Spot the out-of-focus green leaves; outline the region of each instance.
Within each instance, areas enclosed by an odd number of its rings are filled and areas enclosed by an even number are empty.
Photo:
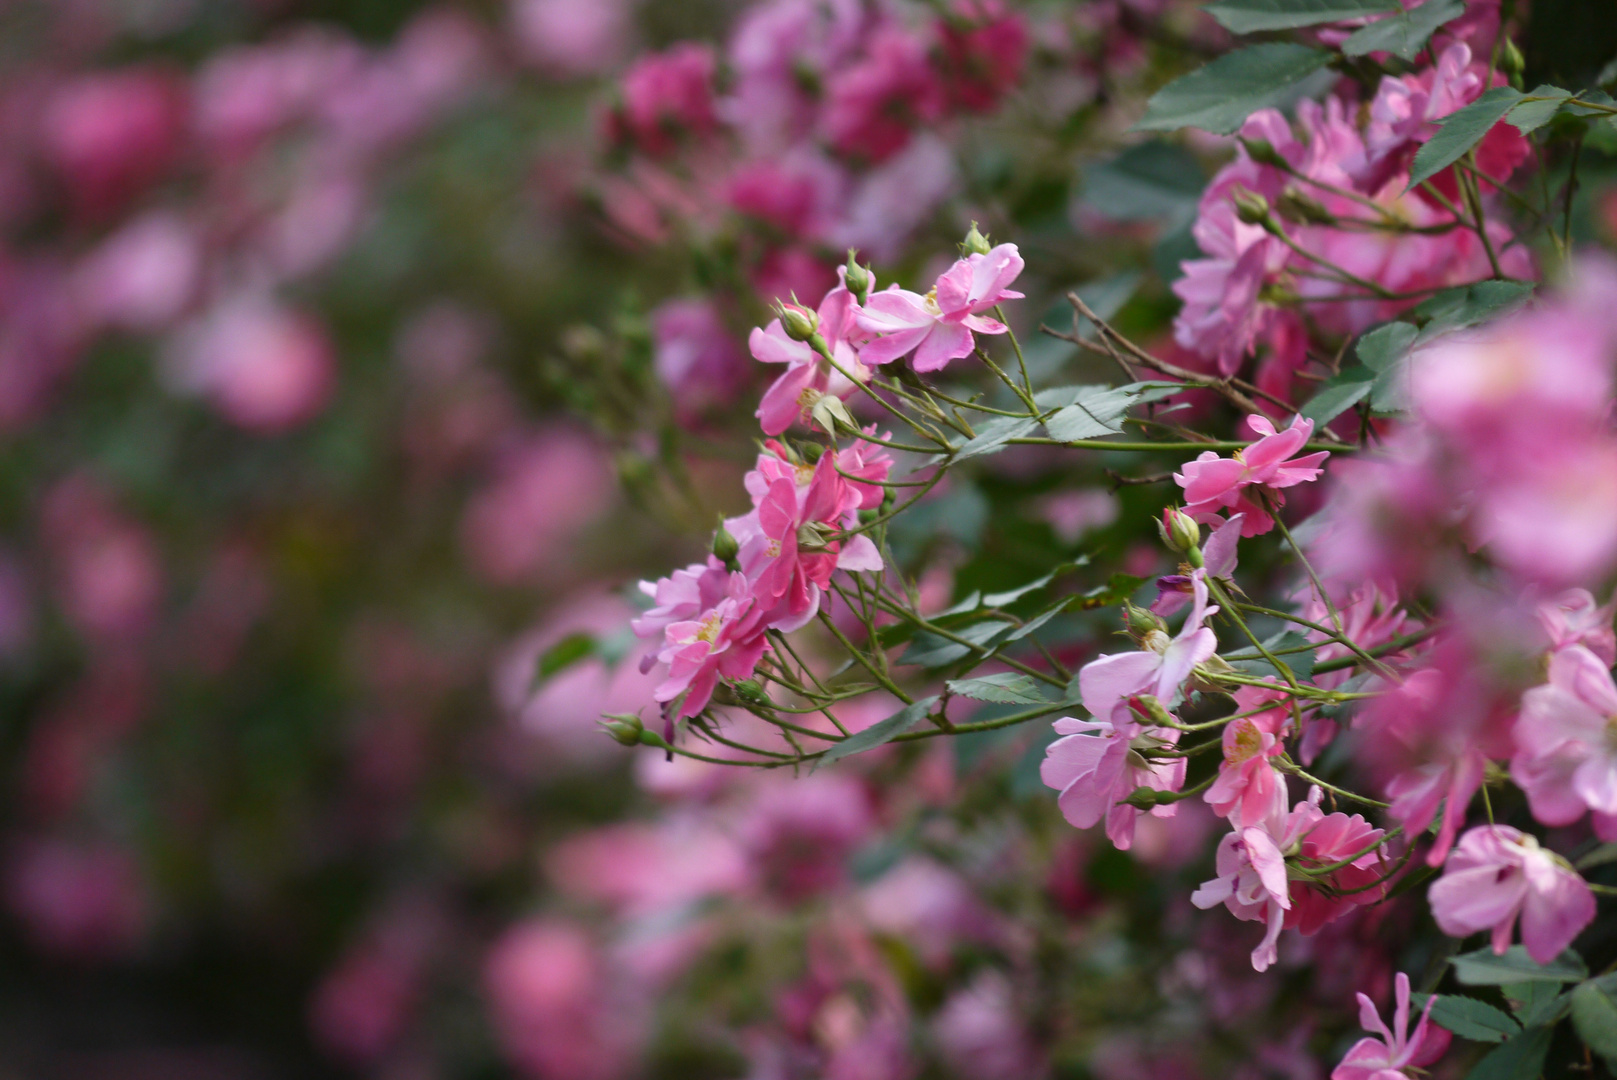
[[[1231,33],[1245,34],[1263,31],[1293,29],[1361,18],[1365,16],[1397,12],[1401,10],[1395,0],[1220,0],[1203,8]]]
[[[1374,21],[1354,32],[1340,46],[1346,56],[1358,57],[1377,52],[1389,52],[1403,60],[1410,61],[1424,48],[1438,28],[1464,14],[1465,6],[1462,0],[1430,0],[1419,7]]]
[[[1515,945],[1501,955],[1495,955],[1491,948],[1484,948],[1454,957],[1450,960],[1458,980],[1466,985],[1502,985],[1525,982],[1565,983],[1587,979],[1587,968],[1578,954],[1569,950],[1547,965],[1540,965],[1531,959],[1521,945]]]

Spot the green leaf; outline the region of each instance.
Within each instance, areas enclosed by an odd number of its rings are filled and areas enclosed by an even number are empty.
[[[1005,636],[1000,644],[1007,644],[1021,639],[1033,633],[1059,614],[1066,610],[1075,598],[1068,596],[1057,601],[1046,610],[1033,618],[1028,620]]]
[[[1409,185],[1410,189],[1451,165],[1477,144],[1524,96],[1509,86],[1491,88],[1475,101],[1441,121],[1442,127],[1416,154]]]
[[[1009,704],[1025,704],[1032,705],[1045,704],[1050,701],[1040,691],[1042,684],[1030,676],[1017,672],[1006,672],[962,680],[952,680],[945,683],[951,693],[976,700]]]
[[[1370,24],[1357,31],[1341,44],[1344,55],[1356,57],[1375,52],[1389,52],[1407,61],[1412,60],[1425,45],[1437,28],[1463,14],[1465,9],[1462,0],[1430,0],[1417,8]]]
[[[1525,100],[1511,109],[1505,118],[1524,135],[1529,134],[1549,121],[1571,96],[1570,92],[1551,86],[1543,85],[1534,89],[1527,97],[1543,100]]]
[[[1206,176],[1196,158],[1179,146],[1158,140],[1151,140],[1129,148],[1114,158],[1088,168],[1084,174],[1083,202],[1105,217],[1120,222],[1167,220],[1175,224],[1194,217],[1199,200],[1206,183]],[[1103,320],[1112,314],[1095,307],[1087,294],[1084,298]]]
[[[1553,1035],[1553,1028],[1541,1027],[1527,1030],[1507,1041],[1484,1057],[1467,1075],[1467,1080],[1539,1080]]]
[[[1305,681],[1311,677],[1315,658],[1312,642],[1296,630],[1286,630],[1264,641],[1264,646],[1292,671],[1298,681]],[[1279,671],[1253,647],[1225,655],[1238,670],[1258,677],[1271,676],[1284,680]]]
[[[983,606],[998,608],[1003,608],[1031,592],[1044,588],[1057,577],[1088,564],[1088,556],[1082,556],[1075,560],[1064,563],[1037,579],[1021,586],[1005,591],[984,595],[981,599]]]
[[[1195,127],[1221,134],[1233,134],[1254,111],[1288,102],[1300,89],[1300,84],[1331,61],[1331,53],[1290,43],[1266,43],[1231,52],[1168,84],[1149,100],[1144,117],[1134,126],[1136,130],[1175,130],[1185,127]]]
[[[1462,1038],[1480,1042],[1501,1042],[1521,1032],[1521,1025],[1506,1013],[1487,1003],[1474,998],[1452,994],[1439,994],[1430,1014],[1432,1021]],[[1411,1002],[1416,1009],[1423,1008],[1425,1001],[1430,995],[1419,994]]]
[[[1605,865],[1617,861],[1617,843],[1604,843],[1594,849],[1577,860],[1575,864],[1578,870],[1586,870]]]
[[[1414,326],[1403,322],[1392,322],[1379,327],[1363,335],[1355,347],[1355,353],[1363,365],[1377,374],[1384,372],[1405,358],[1419,333]]]
[[[1061,441],[1094,438],[1121,433],[1123,426],[1121,420],[1129,408],[1184,392],[1183,384],[1160,382],[1138,382],[1115,388],[1089,387],[1070,405],[1059,410],[1045,421],[1045,428],[1050,437]]]
[[[532,686],[536,687],[558,672],[592,655],[596,650],[596,639],[588,633],[578,632],[566,636],[541,654],[537,662]]]
[[[1511,1010],[1526,1028],[1558,1020],[1570,1003],[1570,995],[1561,992],[1559,983],[1543,982],[1514,982],[1501,985],[1500,990]]]
[[[1531,297],[1535,285],[1530,282],[1489,280],[1442,290],[1410,310],[1409,315],[1422,325],[1422,330],[1415,344],[1423,343],[1440,333],[1469,326],[1492,318],[1524,302]]]
[[[1327,423],[1356,404],[1370,393],[1376,374],[1363,366],[1356,366],[1326,381],[1319,390],[1300,410],[1301,415],[1319,424]]]
[[[1032,434],[1037,426],[1037,422],[1030,418],[1006,417],[996,417],[985,422],[971,425],[976,436],[959,447],[955,455],[956,459],[964,459],[994,453],[1003,449],[1010,439],[1026,437]]]
[[[897,662],[928,667],[942,667],[970,655],[974,650],[967,645],[924,631],[917,632],[910,646]],[[1003,631],[1011,628],[1014,624],[1001,620],[988,620],[962,628],[954,633],[972,644],[984,646]]]
[[[1245,34],[1262,31],[1292,29],[1354,19],[1369,15],[1400,11],[1398,4],[1392,0],[1221,0],[1205,7],[1205,11],[1232,33]]]
[[[1562,983],[1582,981],[1589,973],[1581,958],[1569,949],[1547,965],[1539,965],[1529,957],[1522,946],[1515,945],[1502,955],[1495,955],[1488,946],[1450,959],[1459,982],[1470,985],[1501,985],[1524,982],[1543,982]]]
[[[1120,604],[1127,600],[1145,582],[1144,578],[1121,572],[1115,572],[1110,575],[1105,583],[1081,594],[1081,607],[1086,610]]]
[[[1577,1032],[1590,1049],[1607,1061],[1608,1066],[1617,1065],[1617,1002],[1595,982],[1585,982],[1572,991],[1571,1016]]]
[[[889,742],[894,738],[908,730],[925,717],[933,704],[938,700],[936,695],[915,702],[896,713],[866,728],[831,746],[818,761],[821,766],[851,755],[869,750]]]

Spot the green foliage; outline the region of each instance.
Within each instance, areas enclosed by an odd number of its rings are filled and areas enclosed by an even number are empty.
[[[1233,134],[1252,113],[1263,108],[1285,104],[1297,96],[1305,80],[1326,66],[1332,57],[1329,52],[1288,43],[1266,43],[1231,52],[1165,86],[1150,99],[1144,117],[1134,126],[1138,130],[1168,131],[1192,126],[1220,134]]]
[[[1490,88],[1475,101],[1442,120],[1440,130],[1417,151],[1412,167],[1409,187],[1413,188],[1456,162],[1480,142],[1494,126],[1524,98],[1521,92],[1507,86]]]
[[[1428,0],[1421,6],[1369,24],[1356,31],[1345,40],[1341,47],[1343,54],[1352,57],[1366,56],[1375,52],[1389,52],[1403,60],[1410,61],[1426,46],[1436,29],[1464,14],[1465,6],[1462,0]]]
[[[909,730],[922,720],[937,701],[938,696],[931,696],[914,702],[888,717],[830,746],[818,760],[818,766],[826,765],[851,755],[863,752],[888,743],[897,736]]]
[[[1569,950],[1547,965],[1541,965],[1532,960],[1521,945],[1515,945],[1501,955],[1495,955],[1491,948],[1484,948],[1454,957],[1450,961],[1460,982],[1469,985],[1501,985],[1536,982],[1555,983],[1577,982],[1588,977],[1588,971],[1582,960],[1576,953]]]
[[[1370,15],[1393,13],[1401,10],[1394,0],[1221,0],[1203,9],[1232,33],[1245,34],[1261,31],[1292,29],[1355,19]]]

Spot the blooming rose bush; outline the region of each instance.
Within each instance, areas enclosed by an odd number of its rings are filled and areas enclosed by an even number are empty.
[[[0,864],[5,973],[37,1004],[14,1052],[44,1074],[777,1078],[1183,1077],[1528,1080],[1617,1069],[1616,892],[1617,266],[1605,255],[1617,116],[1567,0],[1464,2],[863,0],[337,5],[317,24],[285,5],[19,4],[0,78],[0,513],[0,688],[13,716]]]

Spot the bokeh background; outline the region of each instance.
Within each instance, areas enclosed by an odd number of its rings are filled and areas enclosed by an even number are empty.
[[[1211,819],[1147,820],[1132,858],[1064,829],[1032,771],[1047,735],[1032,732],[870,755],[871,762],[804,778],[672,764],[616,745],[594,723],[650,701],[627,630],[636,581],[693,559],[717,512],[738,510],[762,372],[743,345],[774,297],[821,295],[849,246],[873,263],[879,282],[924,280],[948,262],[970,221],[1020,245],[1029,265],[1024,335],[1070,286],[1162,349],[1197,195],[1228,146],[1214,138],[1145,143],[1124,134],[1150,90],[1228,43],[1213,22],[1177,0],[907,3],[854,0],[3,0],[0,15],[0,1077],[195,1080],[298,1077],[793,1078],[1320,1075],[1300,1048],[1313,1029],[1252,1031],[1253,1017],[1312,1007],[1244,974],[1246,945],[1200,923],[1184,902]],[[894,532],[894,545],[938,607],[973,587],[1017,584],[1083,551],[1124,584],[1164,569],[1144,522],[1153,496],[1112,486],[1100,468],[1008,452],[976,483],[958,482]],[[1338,977],[1309,983],[1333,1008],[1390,977],[1384,954],[1360,945],[1399,930],[1363,923],[1314,944]],[[1529,62],[1577,86],[1617,45],[1563,33],[1554,49],[1529,36]],[[1590,145],[1578,229],[1607,236],[1606,147]],[[1029,346],[1037,371],[1075,363],[1049,340]],[[1065,637],[1096,637],[1080,614]]]

